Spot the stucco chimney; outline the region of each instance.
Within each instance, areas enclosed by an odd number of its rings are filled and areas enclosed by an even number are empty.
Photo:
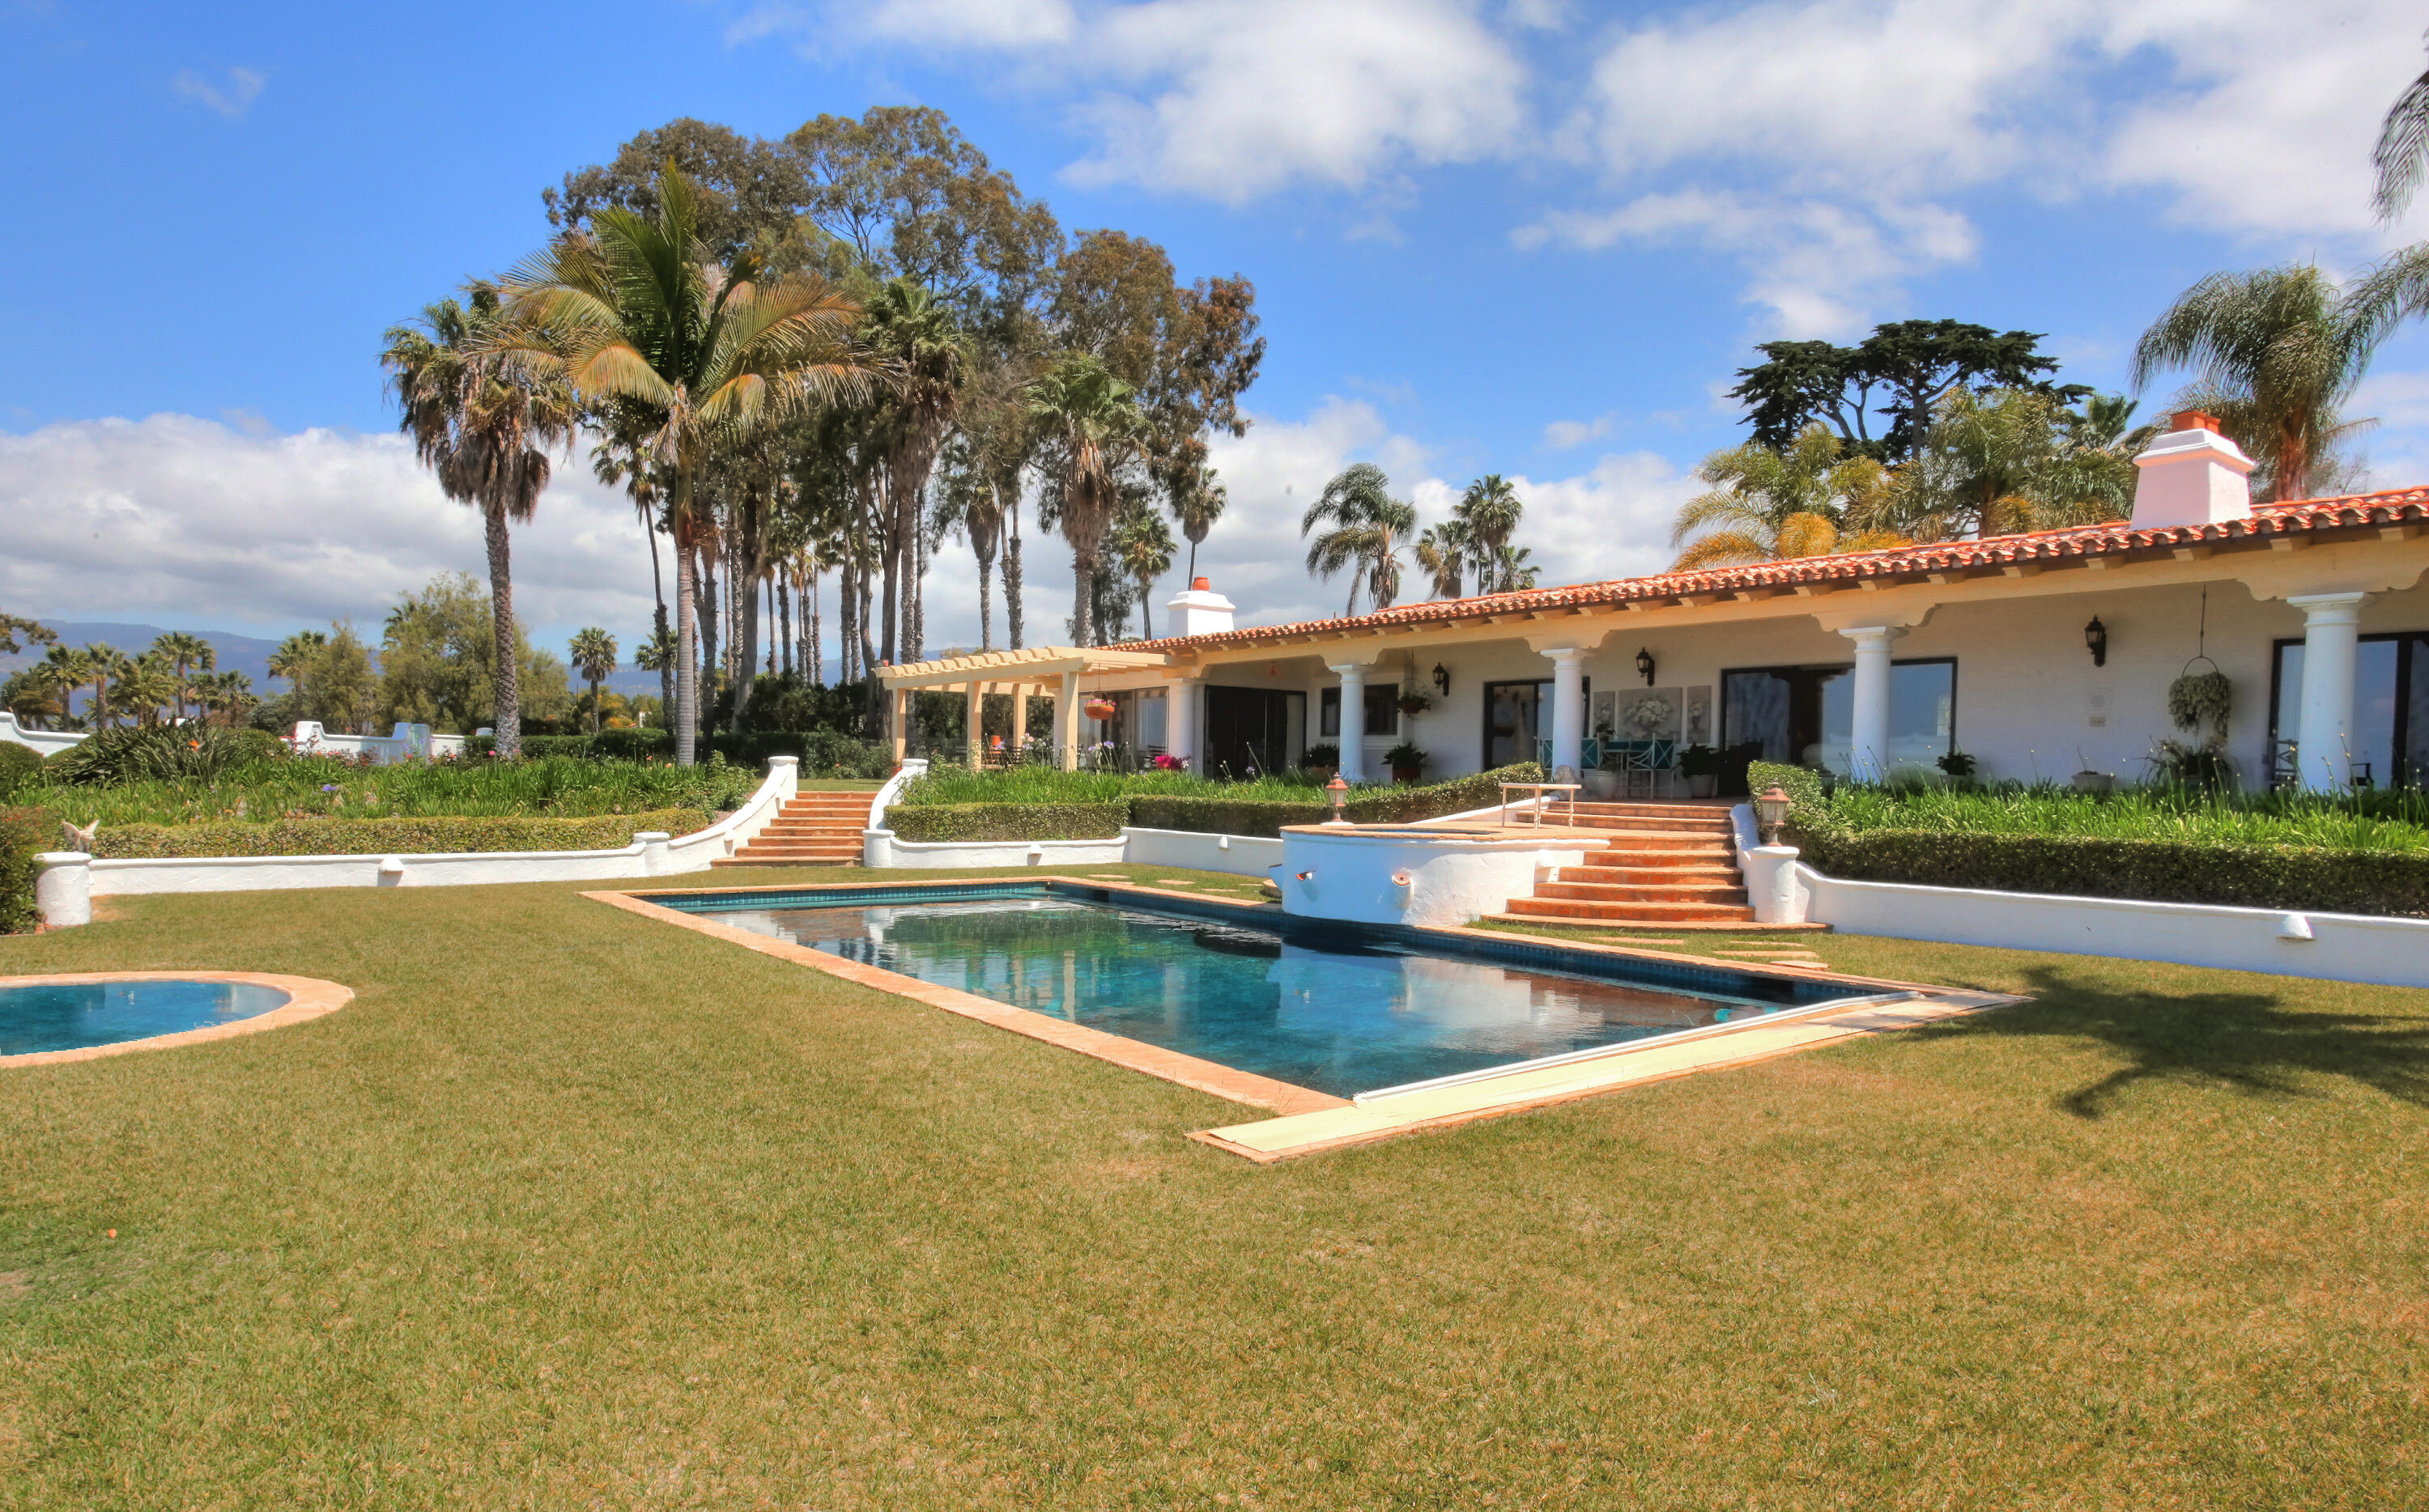
[[[1170,600],[1167,606],[1170,633],[1175,636],[1188,636],[1224,633],[1233,630],[1234,606],[1230,600],[1212,591],[1209,578],[1199,576],[1193,579],[1190,588]]]
[[[2155,439],[2135,460],[2140,470],[2130,521],[2137,530],[2194,526],[2250,517],[2251,501],[2248,475],[2256,464],[2219,431],[2216,419],[2195,410],[2172,415],[2168,432]]]

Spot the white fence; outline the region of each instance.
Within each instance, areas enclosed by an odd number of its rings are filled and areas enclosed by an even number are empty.
[[[602,850],[172,859],[96,859],[81,853],[57,852],[42,855],[37,900],[46,923],[58,926],[89,922],[91,897],[142,894],[359,886],[422,886],[638,878],[702,871],[733,854],[774,818],[798,791],[798,758],[771,757],[768,777],[742,808],[708,828],[682,837],[642,831],[626,846]]]

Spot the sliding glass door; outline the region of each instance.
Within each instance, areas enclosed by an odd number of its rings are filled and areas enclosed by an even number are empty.
[[[2353,781],[2356,785],[2429,787],[2429,631],[2362,636],[2356,649],[2354,717],[2347,757]],[[2278,641],[2272,678],[2270,781],[2273,786],[2287,780],[2293,766],[2284,752],[2298,734],[2305,645],[2301,640]]]

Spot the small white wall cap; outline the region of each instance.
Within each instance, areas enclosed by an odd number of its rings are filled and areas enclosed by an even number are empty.
[[[2171,429],[2157,437],[2134,459],[2139,471],[2131,521],[2135,529],[2160,529],[2205,525],[2251,517],[2251,501],[2248,476],[2256,465],[2235,443],[2218,431],[2216,419],[2197,411],[2184,411],[2171,417]]]

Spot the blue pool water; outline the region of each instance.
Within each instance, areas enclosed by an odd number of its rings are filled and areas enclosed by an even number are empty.
[[[250,1018],[286,1005],[290,994],[277,989],[255,984],[190,980],[143,980],[0,987],[0,1056],[91,1047],[157,1036]]]
[[[1045,887],[1000,887],[946,900],[789,908],[782,898],[656,897],[653,901],[716,914],[727,924],[1303,1087],[1346,1095],[1845,998],[1846,987],[1734,970],[1625,961],[1521,940],[1453,954],[1394,932],[1138,907]]]

